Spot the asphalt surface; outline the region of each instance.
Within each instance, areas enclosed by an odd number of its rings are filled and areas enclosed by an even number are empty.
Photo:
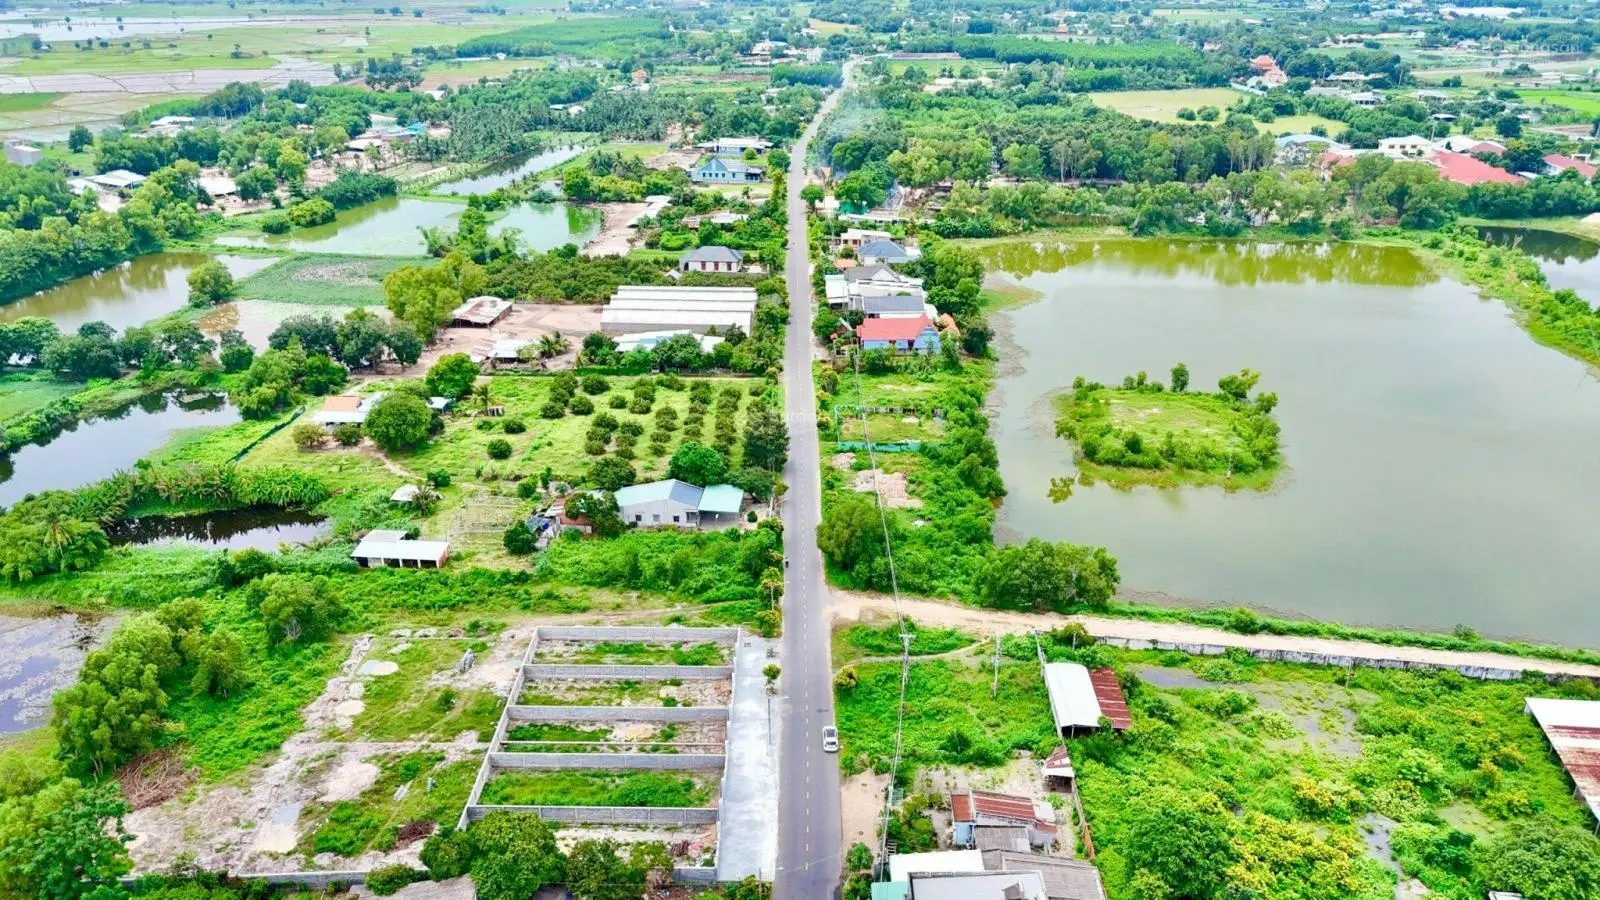
[[[830,599],[815,535],[821,514],[819,445],[815,425],[815,397],[812,379],[812,299],[806,213],[800,192],[805,183],[807,147],[843,90],[832,93],[793,150],[788,179],[788,227],[787,286],[791,310],[785,355],[785,407],[790,436],[789,461],[783,475],[789,487],[783,506],[787,568],[785,574],[781,734],[778,867],[775,883],[776,900],[822,900],[838,896],[841,871],[841,794],[837,755],[821,751],[821,729],[834,723],[829,636],[823,615]]]

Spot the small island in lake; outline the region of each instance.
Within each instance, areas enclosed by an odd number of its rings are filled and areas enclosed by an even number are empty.
[[[1190,392],[1188,367],[1181,362],[1172,368],[1170,386],[1148,378],[1145,372],[1124,378],[1121,386],[1107,386],[1078,376],[1069,392],[1053,398],[1057,411],[1056,434],[1077,443],[1076,461],[1081,474],[1116,487],[1218,485],[1231,490],[1242,488],[1264,490],[1271,487],[1282,467],[1278,424],[1272,415],[1278,399],[1271,391],[1251,396],[1261,374],[1248,369],[1220,378],[1216,393]]]

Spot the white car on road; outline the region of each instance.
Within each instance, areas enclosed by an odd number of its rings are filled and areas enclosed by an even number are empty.
[[[838,732],[836,727],[831,725],[823,727],[822,734],[822,747],[825,752],[838,752],[839,748]]]

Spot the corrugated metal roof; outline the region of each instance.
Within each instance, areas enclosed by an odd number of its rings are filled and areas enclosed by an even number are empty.
[[[690,286],[622,285],[613,292],[612,300],[645,298],[662,300],[743,302],[754,303],[757,299],[755,288],[745,287],[711,286],[702,287]]]
[[[1101,710],[1088,669],[1078,663],[1049,663],[1044,666],[1044,677],[1057,730],[1072,727],[1093,728],[1098,726]]]
[[[674,479],[659,481],[625,487],[613,493],[620,508],[645,503],[657,502],[669,499],[698,509],[703,492],[702,488]]]
[[[922,312],[923,302],[923,296],[911,294],[896,294],[898,295],[864,296],[862,304],[863,309],[867,314],[906,313],[916,314]]]
[[[970,796],[965,793],[953,794],[951,799],[952,813],[952,820],[956,822],[972,822],[974,818]]]
[[[742,264],[744,254],[739,250],[723,246],[712,245],[699,247],[691,251],[684,257],[684,261],[699,262],[710,262]]]
[[[1542,729],[1575,786],[1577,792],[1595,816],[1600,819],[1600,701],[1591,701],[1547,698],[1528,698],[1525,707]]]
[[[1023,797],[978,791],[971,792],[973,810],[980,816],[989,816],[1031,823],[1039,821],[1033,800]]]
[[[1007,850],[1026,852],[1030,847],[1027,827],[1011,825],[980,825],[973,828],[974,845],[980,852],[992,850]]]
[[[862,246],[857,252],[857,256],[863,260],[874,259],[886,260],[891,262],[908,261],[912,258],[906,250],[891,240],[874,240]]]
[[[1126,730],[1131,728],[1132,723],[1126,699],[1114,670],[1109,668],[1100,668],[1090,671],[1090,678],[1096,699],[1100,708],[1100,714],[1110,721],[1115,730]]]
[[[742,489],[733,485],[721,484],[708,486],[704,489],[698,508],[703,513],[729,514],[738,512],[742,506],[744,494]]]
[[[957,850],[923,853],[896,854],[889,857],[890,881],[907,881],[913,873],[980,873],[985,871],[981,853],[976,850]]]
[[[736,309],[710,311],[659,309],[614,309],[608,306],[602,313],[602,329],[615,329],[639,327],[653,330],[670,328],[675,326],[701,331],[714,326],[720,329],[737,326],[748,333],[752,327],[753,314]]]
[[[910,880],[912,900],[1048,900],[1042,876],[1037,872],[1020,872],[995,872],[979,874],[945,873],[912,876]]]
[[[415,561],[430,561],[441,565],[448,554],[449,543],[442,541],[401,540],[375,540],[370,534],[355,547],[351,554],[351,558]]]
[[[926,331],[932,328],[931,322],[924,316],[913,318],[868,318],[856,330],[858,337],[863,340],[892,340],[911,341],[916,339]]]
[[[1042,876],[1047,897],[1051,900],[1106,900],[1106,894],[1099,871],[1093,864],[1084,861],[1042,855],[1029,852],[1002,850],[990,850],[983,853],[985,868],[990,871],[1036,871]]]

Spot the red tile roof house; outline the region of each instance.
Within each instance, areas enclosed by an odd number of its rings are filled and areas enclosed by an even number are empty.
[[[1559,154],[1548,154],[1543,159],[1548,168],[1549,174],[1557,174],[1569,170],[1576,170],[1585,180],[1592,179],[1599,170],[1589,163]]]
[[[863,350],[885,349],[900,352],[920,352],[924,353],[936,351],[940,345],[940,334],[926,315],[913,318],[873,318],[865,320],[855,329]]]
[[[1250,65],[1253,70],[1263,73],[1272,69],[1278,68],[1277,64],[1271,56],[1263,54],[1251,60]]]
[[[970,790],[963,793],[952,794],[951,803],[953,830],[953,844],[966,847],[974,846],[974,827],[978,825],[1017,825],[1027,828],[1030,846],[1037,848],[1048,848],[1056,841],[1057,825],[1041,817],[1032,800],[1022,797]]]
[[[1438,168],[1443,178],[1456,183],[1470,186],[1476,184],[1496,182],[1501,183],[1522,183],[1526,180],[1519,176],[1483,162],[1471,156],[1442,150],[1429,155],[1426,160]]]

